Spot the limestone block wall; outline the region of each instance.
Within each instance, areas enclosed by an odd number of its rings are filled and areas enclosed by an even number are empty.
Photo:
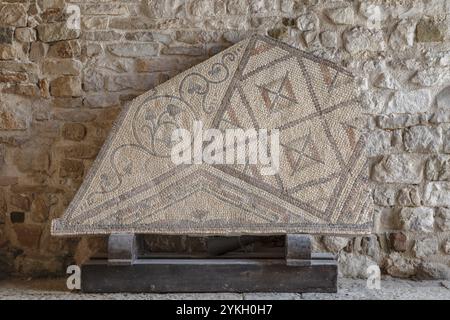
[[[450,278],[450,3],[445,0],[383,0],[355,1],[293,0],[88,0],[0,0],[0,277],[13,273],[32,276],[63,274],[66,265],[80,262],[103,245],[102,238],[63,239],[50,237],[50,221],[62,214],[82,181],[123,104],[145,91],[253,33],[266,34],[302,49],[337,62],[359,76],[360,87],[367,106],[364,127],[369,135],[368,147],[371,158],[370,178],[373,184],[372,193],[376,207],[374,235],[366,237],[315,237],[315,249],[338,252],[343,275],[363,278],[369,265],[378,264],[384,273],[397,277]],[[79,11],[80,29],[73,28]],[[186,238],[177,239],[179,246],[185,245]]]

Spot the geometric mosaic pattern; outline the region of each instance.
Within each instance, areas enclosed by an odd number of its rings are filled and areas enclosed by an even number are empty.
[[[367,161],[364,149],[364,140],[355,123],[362,111],[352,75],[337,65],[266,37],[255,35],[190,69],[135,99],[123,110],[89,173],[64,215],[52,223],[52,235],[104,234],[125,232],[167,234],[214,235],[307,233],[318,234],[366,234],[372,231],[372,205],[367,189]],[[194,120],[201,120],[206,128],[278,129],[280,133],[280,169],[276,175],[261,175],[258,164],[224,165],[174,165],[170,158],[172,131],[177,128],[191,129]]]

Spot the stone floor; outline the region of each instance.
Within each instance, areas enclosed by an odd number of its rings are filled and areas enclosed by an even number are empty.
[[[0,300],[11,299],[33,299],[37,300],[48,299],[67,300],[78,299],[105,300],[127,299],[148,300],[155,300],[168,299],[172,300],[185,299],[205,299],[209,300],[230,299],[234,300],[251,299],[262,299],[275,300],[279,299],[288,300],[296,299],[301,300],[311,300],[334,299],[341,300],[364,299],[394,299],[398,300],[403,299],[407,300],[412,299],[431,299],[435,300],[439,299],[450,300],[450,281],[421,281],[401,280],[388,278],[381,281],[381,290],[368,289],[364,280],[339,279],[339,291],[335,294],[302,294],[280,293],[253,293],[241,294],[227,293],[189,294],[128,294],[124,293],[118,294],[82,294],[78,292],[70,292],[65,287],[65,279],[37,280],[8,280],[0,281]]]

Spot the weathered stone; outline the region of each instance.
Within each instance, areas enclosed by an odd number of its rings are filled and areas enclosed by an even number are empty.
[[[419,21],[416,28],[416,38],[418,42],[441,42],[444,40],[445,32],[445,25],[442,23],[433,19],[428,19],[424,18]]]
[[[369,235],[361,238],[360,245],[354,246],[354,251],[356,251],[373,258],[376,261],[380,261],[382,256],[381,247],[379,238],[381,238],[377,235]],[[355,238],[354,242],[355,244],[357,240]]]
[[[50,211],[50,202],[47,196],[40,194],[42,195],[37,195],[35,199],[33,200],[31,210],[31,218],[34,222],[41,223],[48,221],[48,219]]]
[[[38,62],[42,60],[47,53],[48,49],[48,45],[44,43],[40,42],[33,42],[31,45],[30,49],[29,58],[31,61]]]
[[[344,48],[350,53],[355,54],[365,51],[369,51],[373,52],[384,51],[386,46],[381,32],[378,30],[370,30],[365,28],[359,27],[355,27],[343,33]]]
[[[438,243],[437,239],[433,238],[428,238],[424,239],[417,239],[414,244],[413,251],[416,257],[421,258],[429,257],[430,256],[436,254],[436,253],[438,249]]]
[[[352,7],[343,7],[339,8],[331,9],[326,10],[326,14],[327,16],[333,23],[338,24],[345,24],[349,25],[354,24],[354,11]]]
[[[7,106],[4,102],[0,101],[0,130],[27,130],[30,120],[30,115],[28,111],[25,107],[20,104],[19,100],[15,106],[14,103],[8,103]]]
[[[322,241],[328,250],[329,250],[334,253],[337,253],[346,247],[349,242],[350,239],[348,237],[330,236],[323,236]]]
[[[44,256],[41,254],[36,254],[32,255],[22,255],[18,257],[14,260],[14,265],[15,271],[21,274],[28,276],[32,276],[36,277],[61,275],[61,270],[65,270],[64,266],[63,259],[52,256]]]
[[[99,150],[99,147],[93,145],[83,144],[78,144],[76,145],[64,147],[62,148],[64,156],[68,158],[85,159],[91,159],[95,158]]]
[[[103,53],[103,49],[101,45],[97,43],[87,43],[85,51],[87,56],[90,57],[94,57],[102,54]]]
[[[372,179],[379,182],[396,183],[421,183],[423,175],[424,160],[420,156],[413,154],[394,154],[392,155],[385,156],[373,167]]]
[[[43,23],[47,23],[60,22],[65,20],[65,13],[63,9],[64,8],[46,8],[40,15],[40,17],[39,22]],[[35,26],[34,24],[33,22],[33,26]],[[35,25],[37,26],[39,23]],[[69,12],[66,13],[69,14]]]
[[[48,51],[48,57],[57,58],[76,58],[80,56],[81,52],[81,48],[80,44],[78,40],[70,40],[68,41],[63,41],[55,43],[51,45]]]
[[[154,87],[157,82],[158,78],[158,74],[138,74],[138,75],[108,76],[105,80],[105,86],[106,90],[111,91],[119,91],[127,89],[144,90],[148,90],[153,87]]]
[[[375,204],[383,206],[393,206],[395,205],[396,195],[396,191],[395,189],[388,186],[378,185],[375,188],[373,198]]]
[[[108,27],[108,21],[109,21],[108,17],[88,16],[82,16],[81,19],[81,28],[84,30],[106,30]]]
[[[15,47],[7,44],[1,44],[0,42],[0,60],[11,60],[15,59],[18,55],[18,53]]]
[[[52,42],[66,40],[75,39],[79,37],[80,33],[80,29],[71,29],[67,27],[67,22],[58,22],[56,23],[44,24],[40,24],[37,28],[39,40],[46,42]]]
[[[382,72],[377,78],[374,83],[374,86],[378,88],[396,90],[400,88],[400,86],[397,80],[388,72]]]
[[[104,87],[104,72],[94,68],[85,68],[83,78],[83,87],[84,91],[101,91]]]
[[[120,41],[123,37],[122,33],[117,32],[113,30],[108,30],[106,31],[88,31],[83,33],[82,38],[82,39],[90,41]]]
[[[448,208],[438,208],[436,216],[436,223],[440,230],[445,231],[450,231],[450,209]]]
[[[377,117],[377,123],[380,128],[385,129],[396,129],[408,127],[417,125],[421,123],[421,119],[419,115],[415,114],[390,114],[388,115],[381,115]]]
[[[13,224],[18,223],[24,223],[25,219],[25,214],[24,212],[20,212],[14,211],[10,213],[10,220]]]
[[[415,265],[413,260],[403,256],[397,252],[392,252],[388,257],[386,261],[386,270],[389,275],[396,277],[405,278],[413,276],[415,273]]]
[[[43,64],[42,67],[44,74],[51,75],[79,75],[81,70],[82,66],[81,62],[76,60],[70,59],[46,59]]]
[[[70,96],[74,97],[82,95],[81,82],[80,78],[75,76],[63,76],[53,80],[50,84],[50,91],[53,96],[60,97],[70,97]]]
[[[111,17],[109,23],[109,28],[113,29],[124,30],[148,30],[155,29],[156,25],[156,23],[152,20],[148,20],[144,19],[141,17],[129,17],[125,18],[117,17]]]
[[[422,280],[434,280],[439,279],[450,280],[450,267],[442,263],[434,262],[423,262],[421,263],[420,263],[417,269],[417,276],[416,274],[417,279]]]
[[[189,1],[189,7],[190,8],[186,8],[188,4],[184,1],[172,1],[168,3],[164,2],[156,1],[145,3],[145,11],[146,15],[152,18],[156,18],[183,17],[186,15],[186,10],[188,9],[191,14],[195,16],[199,14],[205,7],[211,9],[211,3],[205,3],[205,5],[203,1]],[[220,3],[224,6],[224,3]],[[225,12],[223,10],[222,14]]]
[[[389,234],[389,238],[391,245],[392,248],[396,251],[401,252],[405,252],[407,249],[407,236],[402,232],[395,232]]]
[[[49,98],[50,96],[50,94],[49,83],[47,79],[40,79],[38,82],[39,89],[41,96],[45,98]]]
[[[12,176],[0,176],[0,186],[6,186],[13,185],[18,183],[18,177]]]
[[[38,148],[33,148],[21,149],[16,151],[14,156],[15,164],[20,171],[25,172],[46,172],[50,165],[50,157],[48,151],[41,146]]]
[[[404,137],[404,141],[405,147],[407,151],[416,152],[425,152],[430,153],[437,152],[441,149],[442,143],[442,130],[440,127],[418,126],[408,128],[405,132]]]
[[[366,151],[369,156],[373,156],[382,154],[390,152],[391,146],[392,135],[390,131],[377,130],[373,130],[375,131],[370,131],[367,137],[366,144]]]
[[[336,48],[338,45],[338,36],[336,32],[334,31],[323,31],[320,35],[320,39],[323,46],[329,48]]]
[[[170,47],[166,47],[162,49],[162,53],[168,55],[175,55],[194,56],[201,56],[206,54],[205,50],[203,46],[180,46],[172,47],[174,46]]]
[[[450,153],[450,127],[446,126],[444,126],[443,129],[444,130],[443,137],[443,151],[446,153]]]
[[[110,16],[119,15],[127,15],[128,13],[128,8],[124,2],[124,4],[120,3],[95,3],[91,4],[88,4],[83,7],[82,13],[85,15],[112,15]]]
[[[410,92],[397,91],[391,100],[389,101],[386,112],[389,113],[409,113],[424,112],[428,111],[431,106],[431,96],[429,91],[425,89],[418,89],[420,90],[408,91]]]
[[[438,181],[440,182],[430,182],[426,184],[423,199],[424,204],[430,206],[450,206],[450,182],[444,182]]]
[[[28,77],[26,73],[20,72],[14,72],[0,71],[0,83],[4,82],[9,82],[14,83],[26,81],[28,80]]]
[[[318,28],[319,22],[318,16],[313,13],[307,13],[299,16],[297,20],[297,26],[300,31],[314,31]]]
[[[421,207],[406,207],[401,210],[399,218],[401,226],[405,230],[409,231],[428,232],[432,232],[434,228],[434,212],[433,208]]]
[[[153,72],[176,71],[183,71],[187,69],[191,66],[201,61],[202,60],[196,59],[183,59],[181,60],[177,58],[168,57],[170,58],[139,59],[135,59],[135,67],[137,72]]]
[[[26,27],[22,27],[24,28],[16,28],[15,31],[15,37],[18,41],[27,43],[36,41],[37,37],[36,36],[36,32],[34,29]]]
[[[83,140],[86,134],[86,128],[83,124],[79,123],[65,123],[62,129],[62,136],[66,139],[68,140],[79,141]]]
[[[448,156],[444,156],[438,155],[440,156],[434,156],[429,158],[426,163],[425,170],[425,176],[427,180],[450,180],[450,160]]]
[[[93,121],[97,118],[95,114],[94,113],[89,111],[73,110],[57,110],[57,111],[53,113],[54,119],[63,121],[78,122],[89,122]],[[61,103],[65,104],[66,103],[68,99],[62,99]],[[82,101],[77,99],[77,105],[79,102],[81,106]]]
[[[60,177],[64,178],[81,179],[83,176],[84,170],[84,166],[82,161],[76,160],[66,159],[62,159],[60,165],[60,169],[59,173]]]
[[[39,247],[39,243],[41,236],[42,232],[42,228],[38,225],[24,224],[14,224],[13,228],[15,232],[17,239],[18,243],[23,247],[29,249],[36,249]]]
[[[227,3],[226,8],[227,13],[233,15],[245,15],[249,12],[248,11],[249,8],[247,3],[239,0],[230,0],[225,3]],[[201,16],[205,16],[205,13],[208,14],[213,11],[212,8],[207,8],[207,2],[202,1],[198,1],[199,8],[203,8],[204,9],[198,13],[202,12]]]
[[[436,104],[438,108],[443,109],[450,109],[450,86],[447,86],[439,92],[439,93],[436,97]]]
[[[389,38],[389,43],[392,49],[397,50],[405,50],[406,47],[412,47],[414,43],[416,24],[413,20],[401,20],[396,26],[394,30],[391,34]]]
[[[129,41],[136,41],[147,42],[151,42],[155,41],[153,34],[155,34],[153,32],[149,31],[138,31],[136,32],[129,32],[125,33],[125,39]]]
[[[443,82],[447,81],[450,77],[449,68],[429,68],[424,70],[419,71],[411,78],[411,82],[425,87],[429,87],[441,85]]]
[[[446,240],[444,243],[443,248],[444,252],[449,255],[450,255],[450,240]]]
[[[40,91],[38,87],[36,85],[32,84],[15,84],[5,89],[4,88],[3,92],[8,93],[25,96],[36,97],[40,96]]]
[[[30,200],[28,197],[18,194],[11,194],[9,200],[10,204],[17,208],[22,210],[25,211],[29,211],[30,209]]]
[[[9,27],[0,27],[0,43],[11,44],[12,44],[13,40],[13,28]]]
[[[84,98],[83,103],[84,106],[94,108],[101,108],[114,106],[119,104],[119,98],[117,95],[111,94],[97,94],[93,95],[90,95]]]
[[[0,69],[2,70],[14,72],[35,73],[39,73],[39,67],[37,64],[28,62],[18,61],[0,61]]]
[[[117,56],[124,57],[137,57],[152,56],[156,56],[159,51],[159,47],[158,43],[123,43],[119,44],[113,44],[108,46],[108,51]]]
[[[14,26],[21,27],[26,26],[27,22],[27,13],[25,8],[22,4],[18,3],[0,3],[0,26]]]
[[[397,201],[398,205],[403,206],[420,206],[421,202],[421,199],[417,187],[413,186],[409,187],[406,187],[401,189],[398,194],[397,199]]]
[[[368,274],[367,273],[368,267],[374,265],[378,265],[374,261],[367,256],[363,255],[360,255],[352,253],[348,253],[341,251],[338,258],[339,267],[339,271],[342,276],[353,278],[367,278]]]

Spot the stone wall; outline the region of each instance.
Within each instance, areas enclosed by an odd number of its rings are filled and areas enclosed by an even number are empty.
[[[360,77],[360,83],[367,106],[364,128],[369,134],[368,148],[372,159],[371,178],[376,209],[374,236],[353,238],[333,237],[316,237],[316,250],[328,250],[339,253],[342,274],[364,278],[367,266],[376,263],[389,275],[402,277],[450,278],[450,185],[450,4],[445,0],[387,0],[355,1],[291,0],[83,0],[71,2],[60,0],[0,0],[0,277],[10,272],[31,275],[63,274],[67,264],[81,261],[104,244],[101,239],[63,239],[50,237],[49,222],[63,213],[93,161],[121,107],[132,98],[255,32],[272,36],[299,48],[338,62]],[[69,4],[76,5],[81,11],[81,30],[70,28],[75,12],[67,9]]]

